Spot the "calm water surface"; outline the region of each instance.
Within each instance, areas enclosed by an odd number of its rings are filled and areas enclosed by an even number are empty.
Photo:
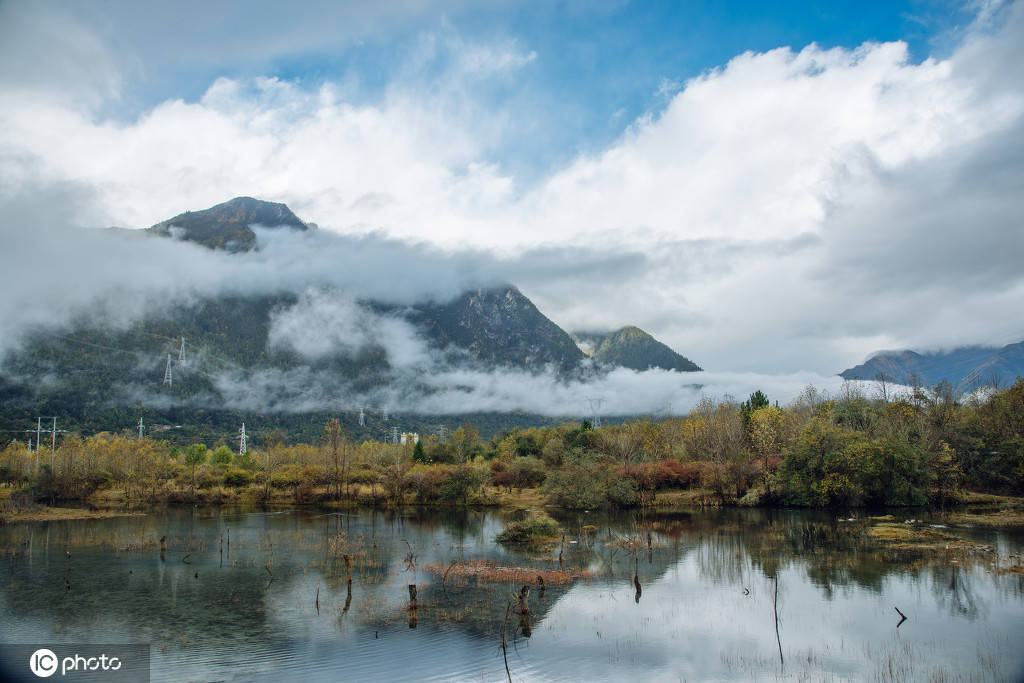
[[[966,529],[947,529],[969,540],[974,550],[898,556],[863,543],[853,526],[826,514],[770,511],[716,511],[674,515],[558,516],[567,532],[565,543],[545,552],[508,551],[494,542],[508,515],[486,511],[330,512],[303,510],[255,511],[174,508],[140,517],[11,525],[0,529],[0,634],[6,643],[150,643],[152,680],[507,680],[501,638],[509,602],[523,583],[459,574],[458,564],[484,560],[498,566],[556,570],[561,568],[587,574],[562,585],[532,586],[528,621],[512,613],[507,621],[507,658],[512,680],[1024,680],[1024,577],[998,569],[1024,547],[1021,535]],[[411,620],[407,584],[417,584],[419,607]],[[167,536],[167,553],[159,552],[159,537]],[[909,617],[900,627],[896,606]],[[634,571],[643,589],[636,594]]]

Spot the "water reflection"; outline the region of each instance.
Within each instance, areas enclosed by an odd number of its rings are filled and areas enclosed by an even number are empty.
[[[345,677],[419,679],[505,678],[505,659],[515,677],[528,680],[717,678],[742,680],[760,676],[883,678],[905,670],[917,679],[931,672],[975,673],[982,661],[981,677],[1015,678],[1024,660],[1011,640],[1024,624],[1024,581],[969,558],[891,552],[880,548],[853,527],[822,514],[779,511],[733,510],[670,515],[588,514],[561,517],[566,539],[539,554],[504,548],[493,542],[505,518],[490,512],[416,510],[344,512],[183,509],[120,519],[9,526],[0,530],[3,591],[0,628],[19,642],[152,642],[154,680],[261,679],[292,673],[314,681]],[[990,533],[983,541],[1008,552],[1021,552],[1019,539]],[[893,606],[910,618],[898,632]]]

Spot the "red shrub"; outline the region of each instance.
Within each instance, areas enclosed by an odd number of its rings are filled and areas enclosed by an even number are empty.
[[[674,460],[667,459],[655,464],[655,482],[658,489],[677,488],[690,488],[699,482],[701,473],[699,463],[681,463]]]

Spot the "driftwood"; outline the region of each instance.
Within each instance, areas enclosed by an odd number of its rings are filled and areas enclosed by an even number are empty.
[[[779,624],[777,602],[778,604],[778,575],[776,572],[774,584],[774,600],[773,605],[774,611],[775,627],[778,649],[780,660],[780,672],[784,665],[784,660],[781,645],[781,641],[779,631]]]
[[[501,641],[503,653],[504,662],[509,683],[512,683],[512,681],[507,658],[507,628],[509,617],[511,612],[512,604],[511,600],[508,601],[507,607],[502,629],[502,637]]]

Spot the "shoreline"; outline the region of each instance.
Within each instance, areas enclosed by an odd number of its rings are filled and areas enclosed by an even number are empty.
[[[360,489],[348,500],[332,500],[314,499],[301,501],[288,494],[273,495],[268,499],[255,495],[251,489],[227,493],[223,490],[199,490],[194,498],[175,492],[176,499],[127,499],[118,491],[102,491],[82,501],[68,501],[73,507],[35,503],[23,510],[11,510],[7,503],[12,491],[0,492],[0,524],[7,523],[100,519],[145,515],[154,510],[184,505],[219,507],[236,505],[266,507],[283,505],[314,509],[361,507],[393,508],[398,507],[455,508],[517,510],[529,508],[559,508],[548,504],[538,488],[527,488],[511,491],[490,487],[471,502],[458,505],[404,500],[397,504]],[[940,511],[929,510],[928,518],[939,512],[944,523],[966,528],[975,527],[1007,528],[1024,527],[1024,497],[964,492],[958,500]],[[712,508],[786,509],[792,506],[754,505],[737,504],[722,506],[714,502],[710,491],[697,488],[658,492],[649,505],[632,509],[659,514],[667,514]],[[848,515],[865,520],[882,520],[875,508],[852,508],[845,510],[832,510],[837,518],[844,521]],[[829,508],[798,508],[825,510]],[[909,511],[923,508],[905,508]]]

